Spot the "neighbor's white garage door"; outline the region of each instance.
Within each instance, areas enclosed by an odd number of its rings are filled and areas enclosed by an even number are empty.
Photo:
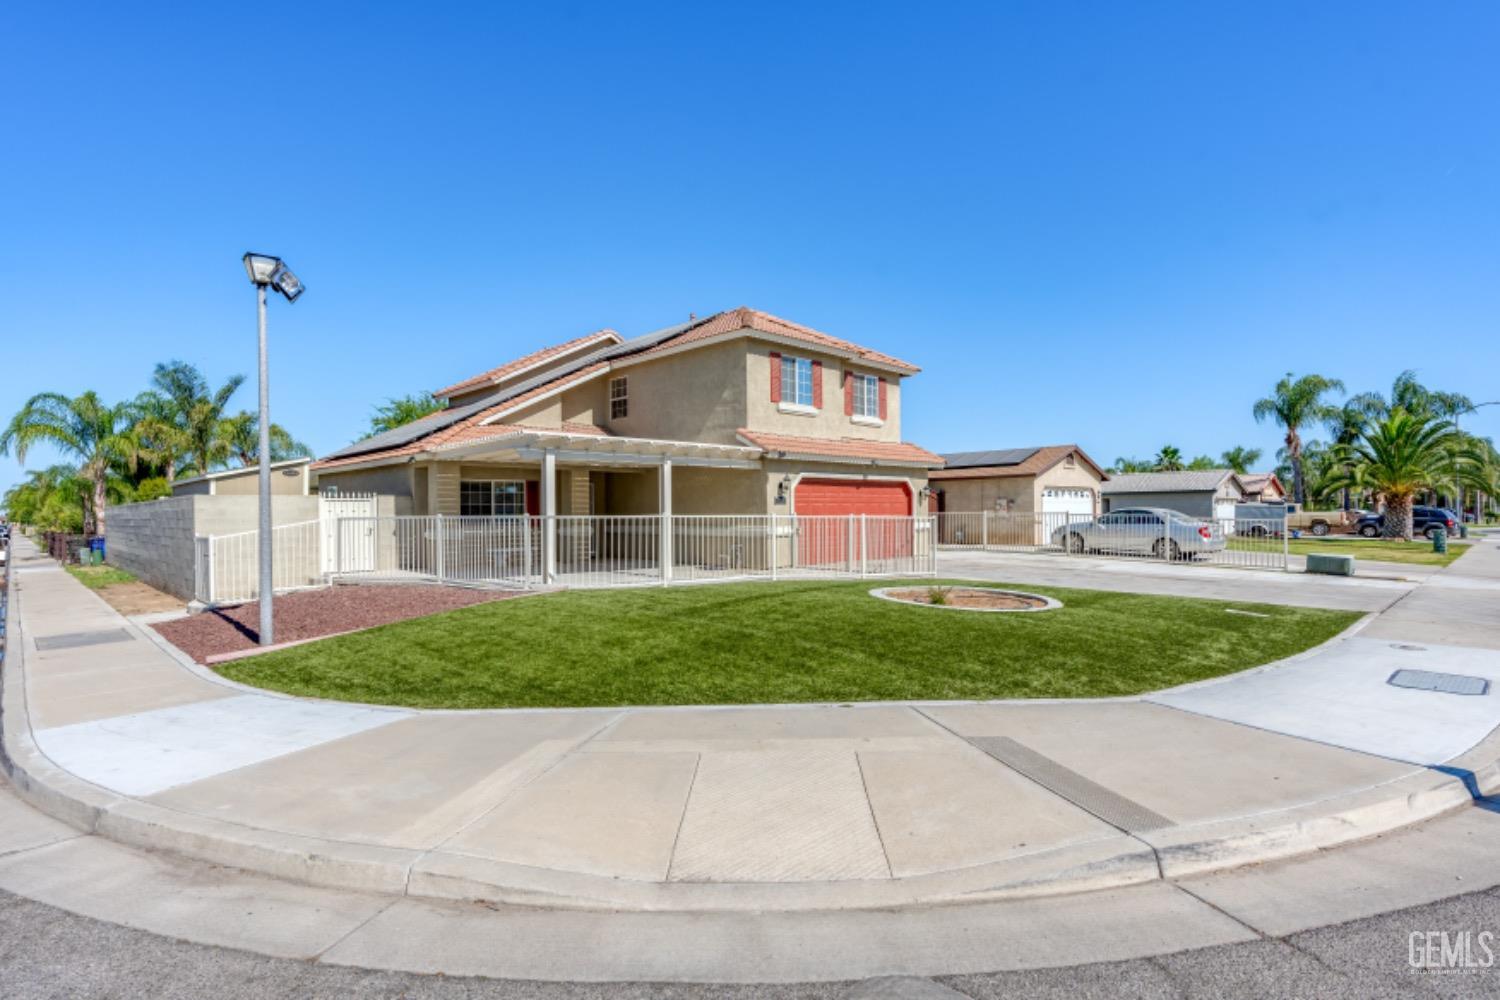
[[[1088,518],[1094,516],[1094,503],[1092,491],[1084,489],[1054,488],[1045,488],[1042,493],[1041,510],[1043,514],[1064,514],[1080,518]]]

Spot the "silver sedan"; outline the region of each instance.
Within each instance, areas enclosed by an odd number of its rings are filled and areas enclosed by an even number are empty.
[[[1068,524],[1055,530],[1052,535],[1052,543],[1075,553],[1097,552],[1115,554],[1149,555],[1158,558],[1182,559],[1225,550],[1227,544],[1223,532],[1210,522],[1192,518],[1175,510],[1142,507],[1117,510],[1091,520]]]

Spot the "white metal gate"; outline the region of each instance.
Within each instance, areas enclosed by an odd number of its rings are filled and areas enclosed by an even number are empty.
[[[376,563],[376,548],[374,520],[378,511],[375,494],[339,493],[319,496],[319,510],[322,529],[322,570],[325,574],[336,572],[341,568],[350,572],[368,572],[374,570]]]

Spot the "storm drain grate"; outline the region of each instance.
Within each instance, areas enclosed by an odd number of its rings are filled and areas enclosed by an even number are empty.
[[[1388,680],[1388,684],[1399,687],[1459,695],[1480,696],[1487,694],[1489,689],[1489,681],[1485,678],[1445,673],[1408,669],[1401,669],[1394,672]]]
[[[35,640],[37,649],[43,651],[125,641],[130,641],[133,637],[125,628],[62,634],[45,637],[39,637]]]
[[[969,741],[984,752],[1050,791],[1108,823],[1127,832],[1142,832],[1172,826],[1171,821],[1139,804],[1095,783],[1074,771],[1010,738],[1002,737],[972,737]]]

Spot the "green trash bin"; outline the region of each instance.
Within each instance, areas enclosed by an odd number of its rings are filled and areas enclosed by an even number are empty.
[[[1438,528],[1433,531],[1432,535],[1433,551],[1440,554],[1448,552],[1447,539],[1447,531],[1443,528]]]
[[[1469,529],[1467,523],[1461,523],[1458,525],[1459,539],[1467,539],[1469,534]]]

